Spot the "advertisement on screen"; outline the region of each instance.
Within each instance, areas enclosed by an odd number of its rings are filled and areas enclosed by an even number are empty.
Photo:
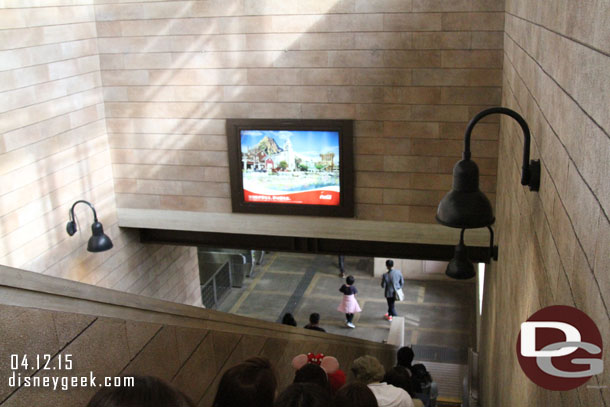
[[[339,131],[304,130],[240,130],[244,202],[336,206],[340,205]]]

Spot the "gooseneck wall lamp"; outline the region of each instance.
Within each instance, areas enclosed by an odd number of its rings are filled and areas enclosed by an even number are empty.
[[[463,239],[465,230],[486,227],[490,230],[490,259],[497,260],[497,248],[493,243],[493,231],[491,226],[495,221],[491,204],[488,198],[479,190],[479,170],[475,162],[471,160],[470,141],[472,130],[479,121],[490,114],[502,114],[510,116],[517,121],[523,132],[524,140],[521,184],[529,186],[530,191],[538,191],[540,180],[540,160],[529,160],[530,152],[530,133],[529,128],[523,117],[513,110],[502,107],[494,107],[482,111],[475,115],[468,124],[465,134],[462,158],[454,167],[452,189],[441,200],[437,209],[436,219],[440,224],[450,227],[462,229],[459,243],[456,247],[454,257],[447,266],[446,274],[452,278],[467,279],[475,276],[474,267],[468,258]]]
[[[90,252],[101,252],[109,250],[113,247],[113,244],[109,237],[104,233],[102,224],[98,220],[96,211],[92,204],[84,200],[77,200],[72,206],[69,212],[69,221],[66,226],[67,233],[72,236],[77,232],[77,226],[74,213],[74,209],[77,204],[82,203],[86,204],[92,209],[94,216],[94,221],[91,227],[92,231],[92,235],[88,241],[87,250]]]

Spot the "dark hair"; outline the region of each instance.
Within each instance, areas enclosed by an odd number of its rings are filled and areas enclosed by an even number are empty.
[[[282,324],[296,327],[297,325],[296,321],[291,313],[287,313],[283,316],[282,320]]]
[[[316,364],[308,363],[296,371],[293,383],[311,383],[316,384],[320,386],[324,389],[330,394],[331,391],[329,381],[327,374],[323,368]]]
[[[432,382],[431,376],[423,364],[414,364],[411,368],[413,386],[416,393],[422,393],[422,389]]]
[[[340,389],[337,392],[334,399],[335,407],[378,407],[378,403],[374,394],[367,385],[361,382],[354,382],[344,386]]]
[[[133,387],[122,386],[120,387],[105,387],[98,391],[91,399],[86,407],[130,407],[134,406],[143,407],[194,407],[193,403],[187,396],[159,378],[148,376],[133,376],[134,380]]]
[[[414,358],[414,353],[411,347],[402,347],[398,350],[397,355],[397,365],[402,366],[410,368],[413,360]]]
[[[317,385],[312,383],[293,383],[284,390],[278,397],[274,405],[276,407],[333,407],[332,401],[328,393],[324,391],[324,389]]]
[[[253,357],[228,369],[221,378],[213,404],[214,407],[239,407],[243,406],[260,407],[272,407],[277,385],[276,376],[268,359],[259,357]]]
[[[414,395],[414,389],[412,381],[409,373],[407,369],[401,366],[396,366],[398,367],[394,367],[385,373],[383,380],[383,382],[404,389],[412,398]]]
[[[320,315],[317,313],[312,313],[311,315],[310,313],[309,319],[310,323],[316,325],[314,324],[318,324],[320,320]]]
[[[348,275],[346,279],[346,283],[349,285],[353,285],[355,281],[355,279],[352,275]]]
[[[387,262],[385,263],[387,268],[391,268],[395,265],[394,264],[393,260],[389,259],[385,261]]]

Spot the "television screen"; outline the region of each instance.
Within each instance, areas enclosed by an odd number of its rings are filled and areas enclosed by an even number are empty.
[[[234,212],[242,212],[332,216],[353,216],[352,135],[352,122],[343,120],[249,120],[229,119],[227,123],[233,207]],[[305,206],[309,209],[297,209]]]
[[[339,148],[339,131],[267,130],[240,130],[243,168],[242,174],[244,198],[245,202],[273,202],[291,204],[322,205],[340,205]]]

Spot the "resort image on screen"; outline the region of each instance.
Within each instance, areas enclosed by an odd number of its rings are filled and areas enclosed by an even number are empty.
[[[244,200],[248,202],[317,205],[340,205],[339,152],[339,133],[335,131],[269,130],[241,130],[241,145]]]

